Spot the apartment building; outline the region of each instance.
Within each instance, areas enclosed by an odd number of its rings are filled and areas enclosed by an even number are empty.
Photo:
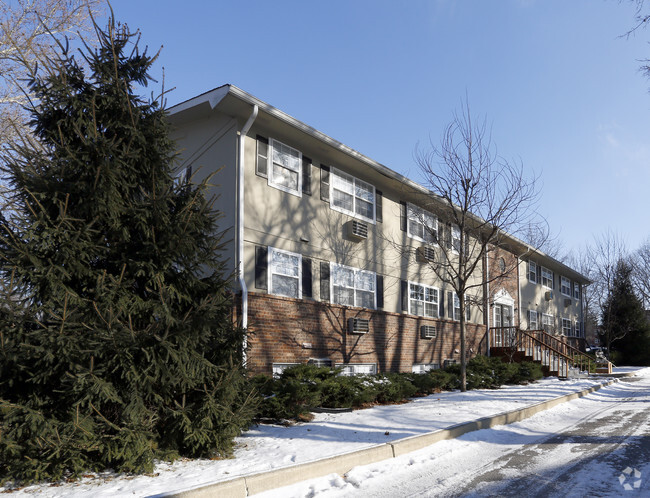
[[[225,257],[237,278],[235,316],[248,330],[247,367],[254,372],[277,373],[291,364],[309,362],[340,367],[348,374],[388,371],[424,371],[460,360],[460,302],[450,287],[438,279],[430,266],[441,249],[453,251],[460,241],[459,231],[446,218],[425,188],[234,86],[224,85],[170,108],[169,116],[180,155],[179,173],[199,181],[209,175],[218,199],[214,206],[224,214],[220,222],[228,240]],[[507,237],[503,245],[490,252],[473,276],[475,285],[466,309],[468,354],[488,353],[487,328],[512,325],[524,328],[541,328],[576,339],[582,335],[581,287],[589,282],[582,275],[515,238]],[[498,272],[499,280],[490,280]]]

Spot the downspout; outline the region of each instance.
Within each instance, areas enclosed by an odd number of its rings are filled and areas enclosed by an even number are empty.
[[[490,314],[489,291],[489,261],[488,252],[486,249],[483,256],[484,260],[484,269],[485,273],[484,284],[484,314],[486,326],[486,332],[487,341],[486,339],[487,355],[489,358],[490,354]]]
[[[526,251],[526,252],[522,254],[517,256],[517,279],[518,301],[518,320],[520,330],[521,328],[521,320],[522,316],[521,315],[522,311],[521,290],[521,282],[520,275],[519,271],[521,263],[521,258],[527,255],[530,251],[530,246]],[[529,275],[526,275],[525,280],[527,281]],[[530,327],[529,323],[527,327]]]
[[[247,288],[244,275],[244,189],[245,167],[245,138],[257,116],[258,112],[258,105],[256,104],[253,108],[252,112],[239,134],[238,161],[238,184],[237,207],[237,274],[242,296],[241,307],[241,328],[246,329],[248,325],[248,297]],[[247,333],[243,341],[243,349],[242,360],[245,368],[247,361]]]

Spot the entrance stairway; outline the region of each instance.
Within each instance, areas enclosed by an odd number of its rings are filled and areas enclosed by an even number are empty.
[[[560,378],[573,378],[585,376],[596,371],[596,359],[565,343],[558,338],[542,330],[529,330],[525,331],[513,326],[507,327],[494,327],[489,329],[488,343],[490,347],[490,355],[500,357],[507,361],[517,362],[530,361],[540,363],[545,376],[556,376]]]

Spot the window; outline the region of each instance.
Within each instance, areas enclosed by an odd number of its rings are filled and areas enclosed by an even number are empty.
[[[337,364],[336,367],[341,368],[341,375],[345,376],[362,375],[371,375],[376,374],[377,371],[376,364]]]
[[[541,282],[543,286],[552,289],[553,287],[553,272],[542,266],[541,269]]]
[[[452,250],[458,253],[460,252],[461,236],[461,232],[458,226],[453,225],[451,228],[451,236]]]
[[[284,370],[293,366],[298,365],[298,363],[273,363],[272,366],[272,370],[273,378],[279,378],[282,374]]]
[[[453,320],[460,320],[460,311],[461,313],[460,306],[460,301],[457,295],[454,292],[453,297]]]
[[[409,282],[409,313],[414,315],[438,318],[439,302],[439,293],[438,289],[417,283]]]
[[[581,337],[583,336],[582,331],[582,326],[580,321],[575,321],[575,329],[574,327],[575,334],[573,334],[577,337]]]
[[[542,314],[542,326],[543,330],[549,333],[553,332],[554,328],[554,317],[551,315],[546,314]]]
[[[571,320],[570,319],[562,318],[562,334],[566,336],[571,336],[572,334]]]
[[[337,264],[331,263],[331,279],[333,303],[351,306],[355,306],[374,309],[376,305],[375,301],[376,275],[374,272],[366,271]]]
[[[375,223],[375,190],[374,186],[333,168],[331,169],[331,184],[330,206],[335,210]]]
[[[531,310],[529,310],[529,314],[528,327],[529,330],[538,330],[539,326],[538,319],[538,315],[537,311]]]
[[[537,265],[534,261],[529,261],[528,265],[528,279],[530,282],[537,283]]]
[[[300,197],[302,190],[302,157],[301,152],[278,141],[270,139],[270,157],[272,159],[268,177],[268,184],[279,189]]]
[[[440,365],[437,363],[428,363],[426,364],[413,364],[412,367],[412,373],[425,373],[429,371],[439,369]]]
[[[574,293],[574,298],[576,299],[580,299],[580,284],[576,282],[574,282],[574,289],[573,287]]]
[[[561,293],[566,296],[571,297],[572,293],[571,292],[571,281],[567,278],[563,276],[561,276]]]
[[[437,219],[434,215],[423,209],[408,203],[407,210],[408,215],[407,220],[407,229],[409,237],[416,239],[429,244],[433,244],[437,242],[437,229],[438,231]]]
[[[302,259],[301,255],[269,247],[269,261],[268,284],[269,292],[273,294],[302,299],[301,286],[301,275]]]

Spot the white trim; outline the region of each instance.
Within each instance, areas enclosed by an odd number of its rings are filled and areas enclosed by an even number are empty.
[[[330,208],[334,210],[371,223],[376,225],[376,190],[374,185],[342,171],[336,168],[332,167],[330,169],[330,179],[329,186],[330,190],[329,195],[329,200]],[[346,194],[352,196],[352,201],[353,207],[351,211],[343,207],[334,204],[334,185],[336,176],[341,180],[352,181],[354,193],[344,192]],[[357,202],[357,198],[356,191],[357,183],[372,190],[372,217],[367,217],[356,212]],[[335,189],[342,192],[340,189]]]
[[[542,329],[548,332],[552,332],[555,327],[555,319],[554,315],[549,314],[545,313],[541,313],[541,323]],[[546,325],[550,326],[550,330],[546,330]],[[550,323],[545,323],[545,321],[550,321]]]
[[[540,313],[536,310],[530,310],[529,308],[528,313],[527,319],[528,325],[528,329],[531,330],[538,330],[540,325]],[[535,328],[532,327],[532,324],[531,315],[533,312],[535,315]]]
[[[572,298],[572,290],[571,280],[566,277],[560,275],[560,291],[562,295]],[[564,285],[565,281],[568,285],[568,293],[564,293]]]
[[[301,363],[277,363],[273,362],[271,366],[272,366],[272,374],[273,378],[279,378],[284,370],[293,366],[299,365]]]
[[[373,307],[368,309],[377,309],[377,274],[374,272],[357,268],[330,262],[330,296],[332,304],[340,304],[346,306],[352,306],[365,308],[357,303],[357,290],[365,292],[371,292],[365,289],[361,289],[357,288],[357,275],[361,273],[369,274],[373,276]],[[339,303],[335,301],[334,286],[334,276],[336,267],[347,270],[353,271],[354,275],[353,287],[341,286],[353,290],[353,297],[354,303],[350,305],[350,304]]]
[[[438,219],[434,214],[422,208],[411,203],[407,203],[406,210],[406,217],[407,233],[410,238],[420,241],[426,244],[434,246],[438,245],[437,241],[438,237]],[[427,240],[427,237],[422,237],[411,232],[411,221],[415,222],[423,228],[423,233],[430,236],[431,240]],[[431,217],[434,226],[429,227],[425,222],[427,217]],[[436,232],[434,237],[432,230]]]
[[[267,286],[269,294],[277,295],[300,299],[302,298],[302,255],[300,254],[278,249],[272,247],[268,247],[267,260],[267,274],[268,284]],[[298,276],[289,275],[273,271],[273,253],[285,254],[286,255],[299,258],[297,266],[298,272]],[[297,279],[298,296],[290,296],[273,291],[272,279],[273,275],[279,275],[285,277]]]
[[[428,371],[440,369],[440,364],[438,363],[416,363],[412,364],[412,373],[416,374],[430,372]]]
[[[334,365],[337,368],[342,368],[341,374],[342,376],[365,375],[373,375],[377,373],[377,363],[338,363]],[[355,371],[359,367],[370,367],[371,372],[359,372]]]
[[[267,156],[267,179],[268,185],[298,197],[302,197],[302,152],[277,140],[270,137]],[[281,147],[289,149],[293,152],[297,153],[298,159],[298,165],[297,169],[283,166],[286,169],[296,172],[298,176],[297,189],[292,188],[277,182],[274,177],[274,162],[273,158],[276,147],[279,151]]]
[[[549,289],[553,289],[553,285],[554,275],[552,271],[547,268],[543,266],[541,266],[541,280],[542,286]],[[545,279],[550,281],[550,286],[544,283]],[[545,272],[551,276],[544,276]]]
[[[568,318],[561,318],[561,326],[562,334],[568,337],[572,337],[572,320]],[[568,327],[565,327],[565,323],[567,323],[568,321]],[[568,333],[567,331],[568,328]]]
[[[461,235],[461,231],[458,225],[452,224],[451,227],[450,235],[451,249],[453,253],[458,254],[460,253]],[[458,248],[456,248],[454,241],[458,241]]]
[[[440,302],[440,298],[441,294],[440,289],[435,287],[417,282],[412,281],[408,281],[408,313],[417,316],[421,316],[431,318],[439,318]],[[411,306],[411,285],[418,286],[422,287],[423,292],[426,296],[426,289],[433,290],[436,294],[436,303],[431,303],[425,300],[421,301],[423,304],[423,313],[426,308],[426,304],[435,304],[435,315],[429,315],[425,314],[419,315],[415,313]],[[415,299],[415,301],[420,301],[419,299]]]
[[[528,273],[527,277],[528,281],[536,284],[540,282],[537,281],[537,263],[529,259],[528,264]],[[532,279],[530,278],[532,273],[534,278]]]

